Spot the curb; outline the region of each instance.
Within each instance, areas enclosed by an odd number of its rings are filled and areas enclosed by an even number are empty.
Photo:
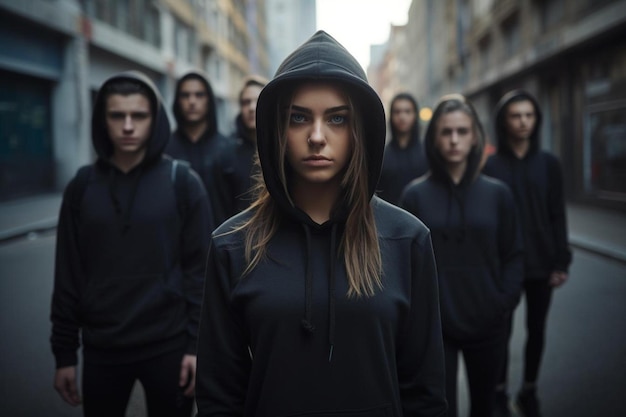
[[[55,229],[57,226],[58,218],[56,217],[41,220],[28,224],[24,225],[1,231],[0,232],[0,242],[4,242],[25,236],[31,233],[34,233],[42,231],[47,231],[51,229]]]
[[[587,238],[574,234],[570,234],[569,241],[570,245],[579,249],[607,258],[626,264],[626,252],[615,246],[610,246],[603,242]]]

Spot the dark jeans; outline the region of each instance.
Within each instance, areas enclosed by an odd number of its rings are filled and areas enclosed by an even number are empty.
[[[524,366],[523,383],[536,383],[544,350],[547,319],[552,296],[553,288],[549,284],[549,280],[547,279],[526,279],[524,282],[524,291],[526,306],[526,330],[527,330],[524,354]],[[508,342],[507,344],[504,365],[501,372],[499,384],[506,385],[507,381],[508,361]],[[512,332],[512,318],[509,327],[509,339]]]
[[[183,352],[177,351],[142,361],[120,365],[109,365],[89,363],[84,364],[82,381],[84,413],[86,417],[124,417],[134,383],[139,379],[144,389],[149,417],[190,417],[194,399],[183,396],[184,388],[179,387],[179,378]]]
[[[448,417],[457,417],[458,412],[457,399],[458,361],[459,353],[462,353],[465,365],[470,397],[470,417],[492,417],[495,398],[495,388],[504,357],[505,348],[508,334],[506,328],[502,328],[498,333],[485,340],[469,343],[461,343],[444,339],[444,348],[446,371],[446,393],[448,404]]]

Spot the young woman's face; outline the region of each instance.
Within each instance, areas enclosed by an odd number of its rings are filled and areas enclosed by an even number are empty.
[[[305,84],[296,90],[288,117],[286,157],[295,175],[294,180],[296,184],[328,184],[339,185],[341,181],[343,172],[348,163],[351,154],[352,146],[349,103],[343,93],[336,87],[330,84]]]
[[[391,110],[391,121],[397,133],[401,134],[405,134],[410,132],[416,122],[417,114],[412,102],[407,99],[397,99],[393,104]]]
[[[461,110],[456,110],[442,115],[437,122],[436,129],[435,147],[439,152],[448,165],[453,165],[465,163],[473,147],[477,142],[471,117]]]

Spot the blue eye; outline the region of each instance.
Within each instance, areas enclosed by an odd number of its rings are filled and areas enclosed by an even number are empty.
[[[295,123],[303,123],[307,120],[306,119],[305,115],[298,113],[292,113],[290,116],[290,122]]]
[[[347,119],[347,117],[343,115],[334,115],[330,118],[329,122],[332,124],[338,125],[346,123]]]

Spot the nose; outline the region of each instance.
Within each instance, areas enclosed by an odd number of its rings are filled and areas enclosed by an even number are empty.
[[[322,120],[315,120],[312,124],[310,134],[308,139],[308,143],[314,146],[318,146],[325,143],[324,124]]]
[[[459,137],[458,132],[454,131],[451,135],[451,143],[453,144],[457,144],[459,141]]]
[[[123,128],[125,132],[129,132],[133,131],[134,127],[132,117],[131,115],[127,115],[124,120],[124,124]]]

